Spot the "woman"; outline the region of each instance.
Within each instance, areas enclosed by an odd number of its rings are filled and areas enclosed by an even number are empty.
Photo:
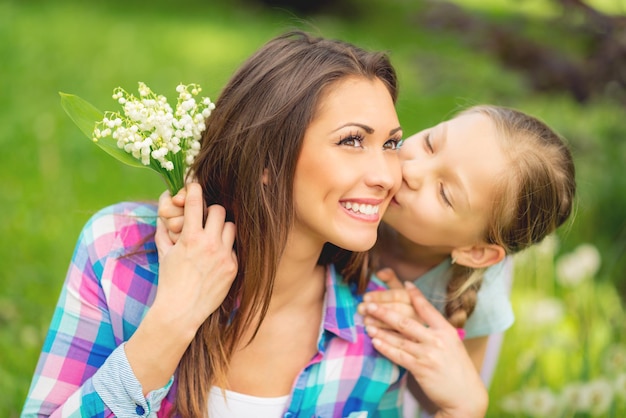
[[[362,291],[382,289],[362,271],[367,251],[375,242],[380,218],[401,182],[396,149],[402,134],[394,107],[397,92],[395,71],[383,54],[369,53],[343,42],[317,39],[301,33],[287,34],[270,41],[242,65],[226,86],[206,124],[201,150],[192,169],[199,183],[189,185],[182,237],[175,245],[154,238],[156,206],[128,203],[109,207],[93,217],[82,232],[23,411],[23,416],[167,416],[196,417],[246,414],[253,408],[256,416],[400,416],[399,389],[403,382],[401,370],[373,349],[356,309]],[[210,204],[206,221],[202,222],[202,199]]]

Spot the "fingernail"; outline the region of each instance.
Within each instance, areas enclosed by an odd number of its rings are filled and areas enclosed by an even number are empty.
[[[405,281],[404,283],[405,287],[409,289],[413,289],[416,288],[416,287],[412,281]]]
[[[373,312],[377,310],[378,308],[378,306],[374,303],[369,303],[366,305],[368,313],[369,312]]]
[[[367,334],[371,336],[376,334],[378,330],[378,328],[374,326],[370,325],[368,325],[367,327],[366,325],[366,330]]]

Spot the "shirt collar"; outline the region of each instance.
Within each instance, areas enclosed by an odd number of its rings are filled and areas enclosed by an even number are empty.
[[[343,339],[353,343],[357,341],[357,331],[355,321],[355,316],[357,312],[357,301],[351,288],[336,271],[333,265],[329,265],[327,269],[325,304],[323,323],[324,330],[332,333]]]

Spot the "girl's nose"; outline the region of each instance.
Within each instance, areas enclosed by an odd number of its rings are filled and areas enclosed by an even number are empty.
[[[421,188],[425,174],[425,161],[420,161],[413,159],[415,160],[406,160],[402,162],[402,180],[409,188],[413,190],[417,190]]]

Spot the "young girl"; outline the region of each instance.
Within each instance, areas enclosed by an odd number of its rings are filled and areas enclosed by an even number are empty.
[[[374,268],[391,267],[378,273],[379,277],[397,289],[394,272],[404,281],[413,282],[440,311],[444,313],[452,325],[446,325],[422,303],[421,310],[431,321],[429,329],[420,329],[417,337],[414,325],[411,332],[398,329],[401,318],[414,316],[409,296],[403,291],[372,292],[365,295],[366,305],[361,307],[368,329],[379,350],[397,363],[407,368],[437,404],[433,406],[416,385],[411,385],[413,392],[427,410],[434,411],[464,402],[471,403],[476,393],[467,389],[468,383],[481,386],[478,376],[462,366],[468,364],[465,353],[460,352],[456,328],[464,328],[465,346],[476,368],[480,369],[489,335],[503,331],[512,323],[513,317],[502,277],[505,257],[540,241],[564,222],[570,215],[575,192],[574,167],[569,150],[557,134],[536,118],[512,109],[490,106],[478,106],[460,113],[457,117],[406,139],[400,149],[403,182],[386,212],[372,256]],[[171,200],[166,193],[161,197],[159,213],[166,220],[173,240],[179,231],[184,191]],[[420,362],[414,355],[416,351],[422,354]],[[385,308],[380,304],[389,304],[395,311]],[[383,329],[390,329],[401,332],[391,333]],[[458,390],[450,389],[453,384],[458,385]]]
[[[189,184],[181,237],[174,246],[155,233],[156,206],[128,202],[103,209],[88,222],[80,237],[23,411],[23,416],[182,416],[328,417],[399,416],[403,371],[374,350],[356,311],[362,291],[382,289],[362,271],[367,251],[375,244],[380,218],[401,183],[397,147],[402,135],[395,110],[396,80],[394,69],[383,54],[366,52],[349,44],[310,37],[304,34],[287,34],[268,43],[243,64],[225,87],[207,123],[200,152],[192,168],[198,184]],[[202,200],[210,205],[204,222]]]
[[[490,106],[478,106],[460,113],[457,117],[414,135],[405,141],[401,148],[403,183],[385,214],[374,253],[378,261],[377,267],[391,267],[401,280],[415,283],[430,301],[439,308],[456,328],[466,327],[466,348],[479,369],[484,355],[488,335],[502,331],[513,321],[501,276],[503,258],[540,241],[566,221],[571,214],[575,191],[575,171],[570,151],[559,136],[538,119],[512,109]],[[425,373],[431,373],[427,385],[431,388],[440,387],[432,377],[444,378],[450,357],[434,343],[413,345],[414,340],[445,338],[455,344],[453,327],[447,328],[447,337],[441,335],[441,329],[433,326],[416,334],[390,334],[380,329],[397,323],[398,317],[383,316],[389,311],[374,304],[369,314],[380,321],[365,319],[379,350],[396,362],[408,368],[421,384],[426,385]],[[364,296],[371,303],[392,300],[409,302],[406,295],[375,292]],[[419,360],[427,353],[433,361],[427,368]],[[423,399],[421,404],[431,411],[436,410]],[[393,280],[388,270],[380,278]],[[463,381],[448,375],[447,382]],[[437,398],[438,405],[446,401]],[[460,386],[457,393],[465,393]]]

